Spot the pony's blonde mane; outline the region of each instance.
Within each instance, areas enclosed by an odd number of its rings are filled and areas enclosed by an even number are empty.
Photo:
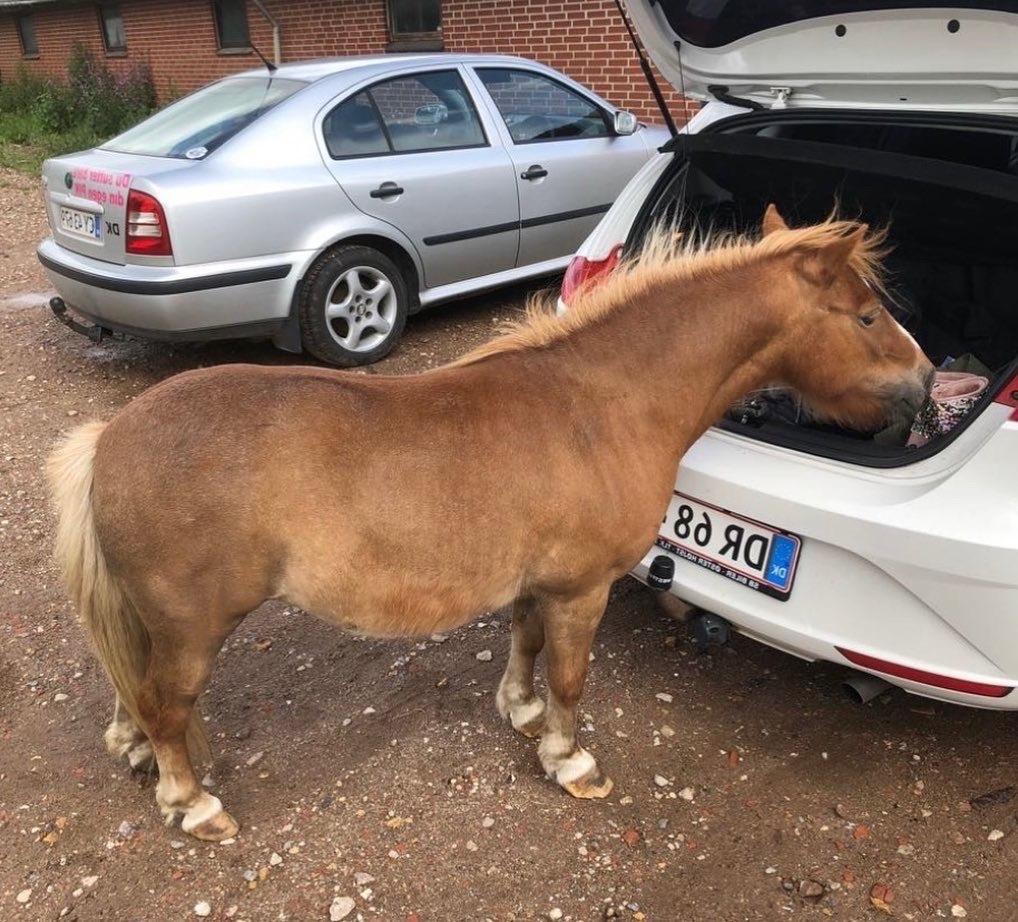
[[[833,213],[824,222],[812,226],[776,230],[762,237],[757,235],[708,232],[681,233],[673,226],[664,223],[653,228],[638,253],[622,261],[610,275],[598,284],[581,289],[567,313],[556,315],[554,292],[530,297],[523,319],[503,325],[501,335],[462,356],[454,365],[469,364],[494,355],[525,349],[546,347],[596,322],[620,306],[640,298],[653,285],[663,280],[673,284],[689,279],[718,276],[730,271],[797,251],[816,251],[858,235],[848,258],[848,264],[861,280],[879,293],[884,293],[882,260],[886,253],[887,228],[872,232],[858,221],[840,219]]]

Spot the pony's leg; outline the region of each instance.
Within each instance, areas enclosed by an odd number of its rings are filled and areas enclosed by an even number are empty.
[[[131,768],[140,771],[151,771],[155,766],[155,759],[151,744],[146,736],[122,706],[119,696],[115,699],[114,717],[103,735],[108,752],[117,759],[127,756]]]
[[[573,796],[581,798],[604,798],[611,792],[614,783],[602,774],[593,756],[579,745],[576,738],[576,712],[584,685],[592,642],[606,605],[608,586],[600,586],[580,597],[568,600],[550,599],[541,604],[547,645],[547,670],[549,694],[544,731],[538,749],[540,761],[547,774]]]
[[[234,836],[240,827],[223,808],[221,801],[201,787],[193,767],[187,745],[187,732],[196,700],[207,684],[215,657],[228,632],[215,636],[185,637],[182,633],[153,639],[146,676],[139,691],[138,708],[158,762],[159,781],[156,787],[156,800],[168,824],[178,815],[182,816],[181,828],[197,838],[210,841],[219,841]],[[201,626],[195,625],[190,629],[196,634],[201,634]]]
[[[112,720],[104,733],[104,741],[110,755],[118,759],[124,757],[135,747],[146,739],[145,735],[140,729],[122,706],[119,696],[116,696],[114,712]]]
[[[538,608],[533,599],[523,598],[515,601],[512,612],[511,635],[511,647],[506,669],[497,692],[496,703],[500,715],[505,719],[509,720],[514,729],[531,738],[539,736],[544,726],[545,702],[535,694],[533,681],[535,660],[545,644],[544,628]]]

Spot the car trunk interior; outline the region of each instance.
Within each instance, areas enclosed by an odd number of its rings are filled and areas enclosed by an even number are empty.
[[[773,201],[791,225],[822,221],[837,201],[841,214],[890,228],[891,254],[886,261],[892,310],[937,367],[963,367],[986,375],[991,383],[966,419],[974,419],[990,401],[1018,355],[1018,136],[998,120],[970,118],[956,123],[874,112],[839,118],[827,111],[761,112],[728,120],[709,132],[673,140],[677,160],[641,216],[632,244],[658,219],[674,221],[683,227],[756,232],[766,205]],[[805,421],[797,411],[794,397],[767,394],[734,409],[722,426],[798,449],[871,466],[897,466],[935,453],[964,428],[966,420],[919,448],[904,445],[909,433],[859,433]]]

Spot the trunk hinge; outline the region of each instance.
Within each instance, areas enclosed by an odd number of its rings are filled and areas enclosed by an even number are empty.
[[[793,93],[793,89],[789,87],[775,86],[769,87],[769,92],[776,98],[772,104],[770,108],[777,109],[785,108],[789,99]]]

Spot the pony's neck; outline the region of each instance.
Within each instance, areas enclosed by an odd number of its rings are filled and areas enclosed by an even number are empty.
[[[775,290],[782,287],[779,275],[762,262],[731,269],[724,278],[664,273],[638,297],[609,311],[591,330],[590,371],[597,388],[606,389],[624,404],[634,423],[641,420],[658,442],[679,457],[742,396],[779,378],[782,354],[791,336],[783,302]]]

